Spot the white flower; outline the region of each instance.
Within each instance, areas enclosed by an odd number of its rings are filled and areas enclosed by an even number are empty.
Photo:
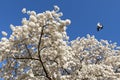
[[[87,38],[90,39],[90,35],[88,34],[87,33]]]
[[[30,12],[32,11],[27,11],[27,14],[30,15]]]
[[[52,15],[50,11],[46,11],[46,15],[48,18],[52,18]]]
[[[34,75],[32,71],[32,69],[30,69],[27,73],[30,77],[34,77]]]
[[[5,36],[7,36],[7,33],[4,31],[2,31],[2,35]]]
[[[66,21],[62,20],[60,21],[61,25],[66,25]]]
[[[54,7],[54,9],[57,13],[60,9],[56,4]]]
[[[1,41],[6,42],[4,41],[8,41],[9,40],[5,37],[3,37],[2,36]]]
[[[61,12],[57,13],[59,14],[59,17],[63,16],[63,13]]]
[[[61,39],[62,38],[62,34],[58,32],[55,32],[54,35],[56,38]]]
[[[69,36],[66,36],[66,40],[69,40]]]
[[[38,15],[37,13],[37,18],[41,20],[42,20],[46,18],[44,14],[43,13],[39,13]]]
[[[39,27],[40,26],[39,23],[36,23],[36,27]]]
[[[27,32],[28,30],[28,26],[26,25],[21,26],[23,27],[23,30]]]
[[[29,26],[34,27],[35,27],[35,23],[33,22],[29,22]]]
[[[9,40],[14,41],[14,36],[12,35],[11,34]]]
[[[11,24],[10,23],[10,27],[13,32],[15,29],[15,27]]]
[[[72,22],[68,19],[65,20],[66,24],[66,25],[70,25],[71,23]]]
[[[51,31],[49,29],[45,29],[45,33],[49,33]]]
[[[23,31],[23,28],[19,26],[17,26],[16,29],[18,32],[16,33],[19,33]]]
[[[23,8],[22,10],[22,14],[23,12],[25,15],[26,11],[26,8]]]
[[[38,30],[40,33],[42,28],[40,27],[39,27]]]
[[[10,49],[9,49],[4,50],[8,53],[9,51],[10,53]]]
[[[37,22],[37,18],[35,16],[31,15],[30,16],[30,21]]]
[[[27,19],[25,17],[24,19],[23,17],[22,22],[23,25],[27,25],[28,23]]]
[[[36,12],[34,11],[30,11],[30,14],[35,16],[36,14]]]

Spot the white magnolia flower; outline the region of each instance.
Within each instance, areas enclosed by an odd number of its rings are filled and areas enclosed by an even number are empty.
[[[15,29],[14,25],[10,24],[10,27],[13,32]]]
[[[21,26],[23,27],[24,32],[27,32],[28,30],[28,26],[26,25]]]
[[[72,22],[68,19],[64,20],[66,21],[66,25],[70,25],[71,23]]]
[[[3,37],[2,36],[1,41],[5,42],[9,40],[5,37]]]
[[[31,11],[27,11],[27,14],[30,15]]]
[[[26,11],[26,8],[23,8],[22,10],[22,14],[23,12],[25,15]]]
[[[57,13],[60,9],[56,4],[54,7],[54,9]]]
[[[37,13],[37,18],[39,19],[43,19],[44,18],[44,14],[43,13],[39,13],[38,15]]]
[[[33,22],[29,22],[29,26],[34,27],[35,27],[35,23]]]
[[[7,33],[4,31],[2,31],[2,35],[5,36],[7,36]]]
[[[63,16],[63,13],[61,12],[57,13],[59,14],[59,17]]]
[[[58,32],[55,32],[54,35],[56,38],[61,39],[62,38],[62,34]]]
[[[30,21],[37,22],[37,18],[33,15],[30,15]]]
[[[28,23],[27,19],[25,17],[24,19],[23,17],[22,22],[23,25],[27,25]]]
[[[11,34],[9,40],[12,41],[14,41],[14,36],[12,35]]]
[[[30,11],[30,14],[35,16],[36,14],[36,12],[34,11]]]
[[[32,69],[30,69],[27,73],[30,77],[34,77],[34,75]]]
[[[46,11],[46,15],[48,18],[52,18],[52,15],[50,11]]]

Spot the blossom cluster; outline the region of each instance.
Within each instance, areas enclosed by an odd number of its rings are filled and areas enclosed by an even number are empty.
[[[102,40],[98,41],[95,37],[96,36],[91,36],[87,33],[87,37],[77,38],[75,40],[69,41],[69,36],[68,36],[66,31],[67,27],[71,22],[69,19],[63,20],[61,18],[63,15],[62,11],[61,13],[59,7],[55,5],[53,10],[50,11],[48,10],[42,13],[37,13],[34,11],[29,11],[28,12],[26,8],[23,8],[22,13],[30,15],[29,16],[29,18],[23,18],[21,22],[23,24],[19,26],[15,26],[11,24],[10,23],[10,27],[12,31],[12,33],[8,39],[7,36],[7,32],[3,31],[2,32],[3,37],[1,38],[0,43],[0,62],[5,60],[5,62],[0,69],[0,77],[5,79],[6,80],[59,80],[119,80],[120,78],[120,47],[117,47],[116,43],[112,43],[107,41],[108,40]]]

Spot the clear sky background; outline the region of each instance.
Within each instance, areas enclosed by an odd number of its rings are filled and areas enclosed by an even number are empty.
[[[11,29],[10,31],[9,25],[12,24],[16,26],[19,25],[21,25],[21,22],[22,18],[26,16],[26,14],[22,14],[21,10],[24,8],[25,8],[28,10],[34,10],[37,12],[42,12],[48,10],[52,10],[54,5],[58,5],[61,9],[60,11],[64,14],[62,18],[65,19],[71,19],[71,23],[72,22],[70,26],[68,26],[67,32],[70,37],[70,40],[74,40],[75,39],[79,36],[82,37],[87,35],[85,34],[95,35],[95,36],[98,40],[103,39],[108,40],[112,40],[112,42],[117,42],[119,46],[120,44],[120,0],[0,0],[0,31],[5,31],[9,33],[10,36],[11,32]],[[98,32],[96,30],[96,25],[98,21],[104,25],[104,29]],[[1,39],[2,35],[0,32],[0,37]]]

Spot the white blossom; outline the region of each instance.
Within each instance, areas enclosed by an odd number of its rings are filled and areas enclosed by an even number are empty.
[[[55,31],[54,36],[59,39],[60,38],[62,38],[62,34],[58,32],[56,32]]]
[[[63,16],[63,13],[61,12],[59,12],[58,16],[59,14],[59,17]]]
[[[46,11],[46,16],[49,18],[53,18],[52,15],[50,11]]]
[[[27,12],[25,7],[24,9],[23,7],[22,12],[23,13],[25,14]]]
[[[22,22],[23,25],[27,25],[28,23],[27,19],[25,17],[24,19],[23,17]]]
[[[34,11],[30,11],[30,15],[34,15],[35,17],[36,13],[35,11]]]
[[[33,22],[29,22],[29,26],[35,27],[35,23]]]
[[[5,42],[9,40],[5,37],[3,37],[2,36],[1,41]]]
[[[44,14],[40,13],[38,14],[37,15],[38,20],[39,19],[43,19],[44,18]]]
[[[4,31],[2,31],[2,35],[5,36],[7,36],[7,33]]]
[[[35,22],[37,22],[37,18],[35,16],[31,15],[30,16],[30,21]]]
[[[56,4],[54,7],[54,9],[57,13],[60,9]]]
[[[31,13],[31,11],[28,10],[27,13],[29,16]]]
[[[31,76],[29,77],[34,77],[34,75],[32,71],[32,69],[31,69],[29,70],[28,70],[27,74]]]
[[[10,23],[10,27],[13,32],[15,29],[15,27],[11,24]]]
[[[68,19],[66,19],[66,25],[70,25],[71,23],[72,22]]]

